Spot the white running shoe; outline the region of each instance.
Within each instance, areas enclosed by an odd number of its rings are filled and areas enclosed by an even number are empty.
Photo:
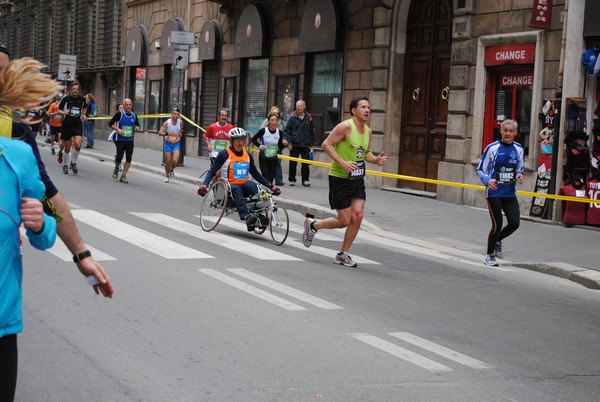
[[[503,242],[499,241],[496,243],[495,250],[495,257],[501,259],[504,257],[502,247],[502,243]]]
[[[312,224],[316,222],[316,220],[311,218],[306,217],[304,224],[304,229],[302,238],[304,246],[306,247],[310,247],[312,243],[312,241],[314,237],[317,232],[317,230],[313,228]]]
[[[167,183],[171,180],[170,179],[168,175],[166,178],[165,176],[164,182]]]
[[[340,253],[338,253],[334,259],[334,263],[338,265],[342,265],[348,267],[356,267],[357,263],[353,261],[351,257],[348,253],[344,252]]]
[[[489,266],[499,266],[499,264],[496,259],[495,256],[496,255],[486,255],[486,257],[484,261],[484,265]]]

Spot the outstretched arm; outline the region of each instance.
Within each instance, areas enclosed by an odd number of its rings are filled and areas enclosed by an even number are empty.
[[[57,232],[59,236],[73,255],[79,254],[86,250],[85,244],[78,231],[71,211],[66,201],[59,192],[50,200],[63,220],[57,226]],[[111,282],[103,267],[90,256],[79,261],[77,264],[79,270],[85,277],[93,276],[100,282],[93,286],[97,295],[101,293],[106,297],[112,297],[113,291]]]

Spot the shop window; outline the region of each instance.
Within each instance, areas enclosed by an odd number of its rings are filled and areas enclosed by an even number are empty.
[[[500,123],[506,119],[516,120],[519,126],[519,134],[515,140],[523,145],[526,157],[528,157],[531,137],[531,109],[533,89],[533,69],[505,69],[490,70],[487,90],[486,113],[483,148],[490,143],[500,139]]]
[[[234,121],[235,111],[235,95],[236,77],[228,77],[224,79],[224,86],[223,107],[229,109],[230,113],[230,118],[232,122]],[[216,114],[212,117],[216,118]]]
[[[307,104],[307,111],[311,113],[313,118],[313,124],[315,128],[315,145],[320,145],[324,139],[328,136],[331,131],[340,121],[341,113],[340,104],[342,89],[343,67],[343,60],[344,56],[343,52],[330,52],[326,53],[315,53],[310,55],[308,67],[310,74],[309,93],[305,100]]]
[[[262,123],[266,116],[268,107],[267,103],[269,71],[269,59],[247,59],[247,67],[245,72],[244,87],[243,118],[243,127],[246,131],[250,131],[254,134],[259,130]]]
[[[130,91],[129,89],[130,96],[133,102],[133,111],[138,115],[144,114],[146,88],[145,84],[146,80],[146,68],[138,67],[132,67],[130,70]],[[146,124],[145,119],[139,119],[142,130],[144,129]]]
[[[294,75],[295,76],[278,76],[276,79],[276,98],[275,103],[280,109],[282,113],[281,118],[285,123],[295,108],[295,101],[297,97],[297,89],[298,77]]]
[[[155,80],[150,82],[150,90],[148,106],[148,114],[155,114],[160,113],[161,107],[161,92],[162,80]],[[158,132],[160,120],[156,118],[152,118],[148,120],[148,131]]]
[[[313,54],[312,72],[311,93],[314,94],[322,94],[341,93],[342,87],[343,57],[343,52],[333,52],[331,53]]]
[[[195,122],[199,122],[198,115],[198,93],[199,79],[196,78],[188,80],[188,100],[185,112],[187,113],[186,117]],[[187,136],[191,136],[195,137],[198,133],[198,128],[192,125],[188,122],[184,120],[185,128],[185,132]]]
[[[111,116],[113,116],[116,112],[116,105],[122,102],[118,99],[117,89],[113,88],[107,88],[107,95],[106,100],[107,98],[108,103],[106,106],[107,114]]]
[[[169,71],[169,87],[167,108],[166,113],[170,113],[173,107],[182,108],[183,100],[183,88],[184,70],[172,68],[171,66],[166,66]]]

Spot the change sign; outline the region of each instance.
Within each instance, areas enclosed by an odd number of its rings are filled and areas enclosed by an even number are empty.
[[[77,56],[75,55],[71,55],[59,54],[58,81],[74,81],[76,76],[76,72]]]

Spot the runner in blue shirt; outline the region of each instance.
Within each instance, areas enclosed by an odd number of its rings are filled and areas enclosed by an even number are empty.
[[[514,139],[518,133],[518,122],[508,119],[500,124],[501,140],[489,144],[484,151],[476,172],[486,187],[486,195],[488,207],[492,221],[492,228],[488,236],[487,255],[483,264],[490,266],[498,266],[497,258],[503,259],[502,240],[509,236],[518,229],[520,221],[520,214],[518,201],[516,195],[516,183],[522,184],[524,180],[523,172],[524,168],[524,151],[521,144],[514,142]],[[503,221],[502,212],[503,210],[507,219],[507,226],[502,228]]]

